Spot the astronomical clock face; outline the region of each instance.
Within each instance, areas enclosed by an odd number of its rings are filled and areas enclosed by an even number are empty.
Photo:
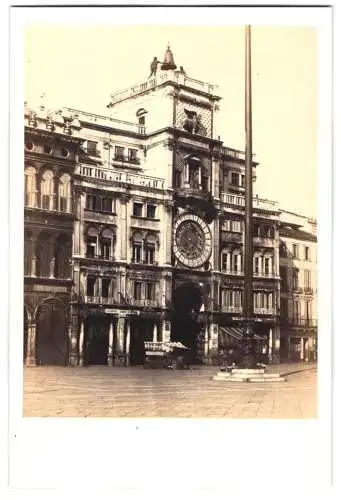
[[[193,214],[184,214],[176,220],[173,231],[173,247],[176,258],[185,266],[194,268],[202,266],[208,259],[211,253],[211,234],[209,229],[205,222],[199,217]]]

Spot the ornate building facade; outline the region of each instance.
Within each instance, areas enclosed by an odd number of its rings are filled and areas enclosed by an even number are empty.
[[[280,215],[281,222],[280,231],[280,267],[281,285],[280,308],[281,340],[281,359],[293,361],[315,361],[317,356],[317,251],[316,220],[288,212],[283,210]]]
[[[171,52],[168,48],[163,65],[147,80],[112,95],[108,114],[101,116],[68,108],[55,112],[27,107],[25,114],[25,227],[24,358],[27,364],[50,364],[79,365],[106,364],[113,366],[141,364],[144,359],[144,342],[150,340],[179,340],[191,349],[193,362],[214,363],[219,349],[231,341],[240,341],[242,334],[245,152],[226,147],[216,133],[215,126],[220,100],[213,85],[189,78],[182,70],[177,72]],[[269,362],[278,362],[280,351],[280,212],[276,202],[254,198],[254,312],[256,335]],[[254,162],[254,181],[258,165]]]

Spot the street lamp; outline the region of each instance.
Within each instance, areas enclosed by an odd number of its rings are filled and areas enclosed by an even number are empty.
[[[243,313],[243,336],[242,340],[243,350],[243,358],[239,366],[246,368],[256,368],[256,359],[254,345],[253,318],[253,214],[253,208],[252,204],[253,200],[252,169],[252,96],[251,75],[251,25],[245,26],[245,233],[244,256],[244,290]]]

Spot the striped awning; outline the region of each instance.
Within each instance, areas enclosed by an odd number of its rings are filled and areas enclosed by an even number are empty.
[[[243,337],[243,332],[242,328],[240,328],[232,326],[225,326],[219,328],[221,333],[229,337],[232,337],[234,340],[241,341]],[[266,340],[262,337],[254,333],[254,338],[257,340],[262,341]]]

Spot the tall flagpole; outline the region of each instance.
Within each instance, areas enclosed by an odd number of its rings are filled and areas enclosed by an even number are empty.
[[[254,349],[253,318],[253,222],[253,209],[252,204],[253,200],[252,161],[252,92],[251,69],[251,25],[245,26],[245,233],[244,256],[244,298],[243,303],[244,333],[243,337],[244,357],[242,366],[246,368],[254,368],[256,363]]]

